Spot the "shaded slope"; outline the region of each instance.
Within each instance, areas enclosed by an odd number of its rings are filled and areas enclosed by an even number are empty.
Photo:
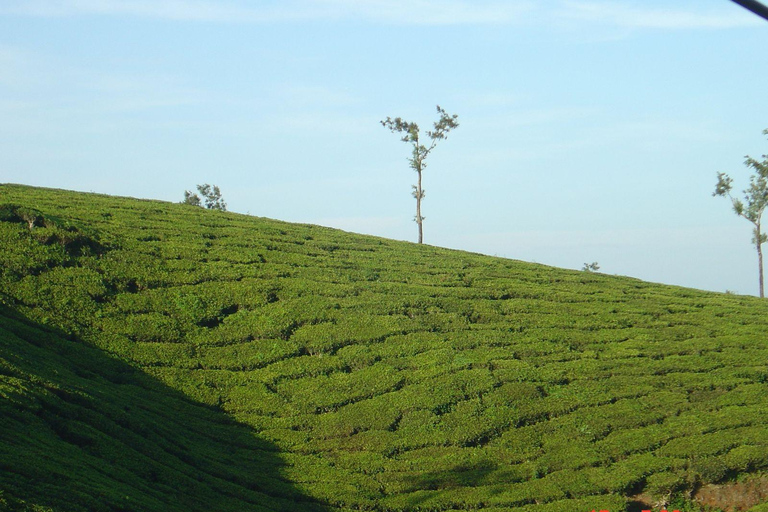
[[[15,203],[0,223],[3,301],[32,319],[74,335],[187,397],[247,425],[279,451],[280,475],[292,484],[271,494],[292,497],[297,492],[333,507],[388,510],[433,509],[623,510],[630,495],[642,491],[658,497],[768,467],[767,415],[768,307],[764,301],[644,283],[637,280],[570,271],[512,261],[171,204],[13,186],[0,186],[0,203]],[[18,208],[36,209],[43,219],[31,229]],[[171,443],[175,428],[164,431]]]
[[[68,340],[60,333],[33,324],[0,306],[0,486],[0,508],[22,508],[23,503],[59,510],[127,510],[306,510],[314,507],[279,476],[283,464],[272,444],[258,439],[249,428],[239,425],[213,408],[199,405],[143,373],[76,340]]]

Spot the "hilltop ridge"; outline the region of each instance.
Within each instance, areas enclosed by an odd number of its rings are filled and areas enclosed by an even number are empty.
[[[631,510],[639,493],[657,501],[768,468],[768,367],[768,303],[759,299],[646,283],[635,279],[582,272],[176,204],[12,185],[0,185],[0,508],[54,510],[515,510],[544,511]]]

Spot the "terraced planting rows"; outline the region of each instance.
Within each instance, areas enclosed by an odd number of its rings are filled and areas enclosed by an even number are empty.
[[[0,187],[0,396],[0,502],[17,507],[33,504],[56,510],[226,510],[424,510],[623,511],[640,492],[661,502],[702,485],[768,469],[768,338],[768,305],[755,298],[702,292],[600,274],[579,272],[180,205],[8,185]]]

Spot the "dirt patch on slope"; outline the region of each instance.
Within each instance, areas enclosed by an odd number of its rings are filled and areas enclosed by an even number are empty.
[[[768,501],[768,474],[757,477],[749,478],[742,481],[716,485],[705,485],[696,492],[693,498],[695,502],[701,505],[719,508],[727,512],[742,512],[758,504]]]

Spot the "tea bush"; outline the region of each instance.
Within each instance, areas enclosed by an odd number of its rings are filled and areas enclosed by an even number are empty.
[[[768,468],[767,395],[768,303],[754,298],[697,291],[350,234],[328,229],[164,203],[0,184],[0,507],[64,510],[521,510],[526,511],[627,510],[632,496],[642,491],[658,498]]]

